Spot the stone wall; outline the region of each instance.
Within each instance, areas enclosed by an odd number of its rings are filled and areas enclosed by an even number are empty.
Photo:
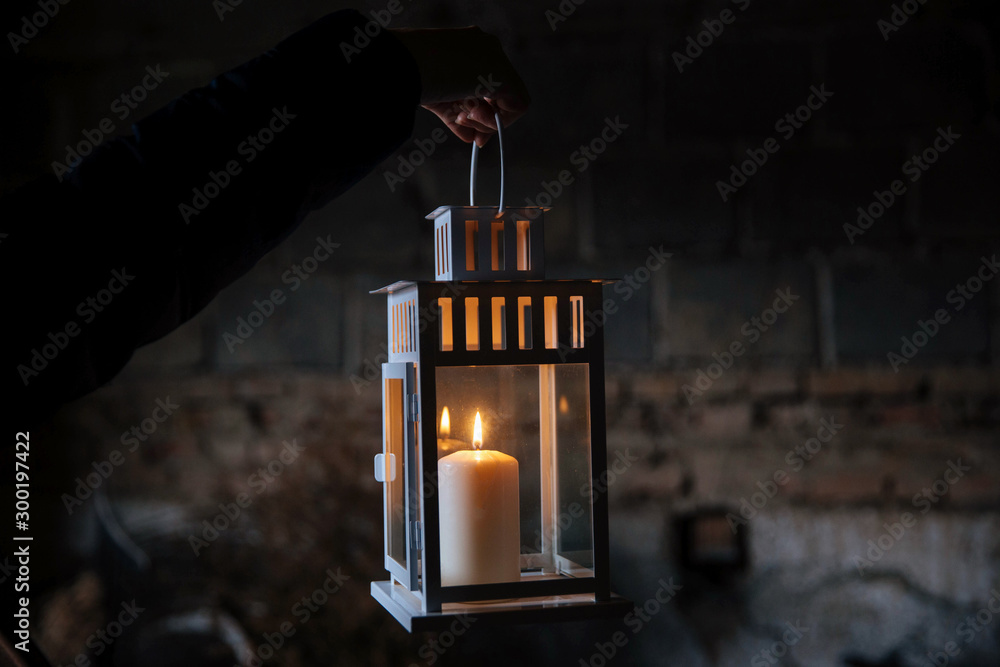
[[[367,292],[401,278],[430,278],[433,246],[425,214],[441,204],[464,204],[469,150],[452,136],[399,184],[388,184],[420,147],[412,141],[349,192],[320,212],[189,324],[140,352],[112,385],[66,408],[39,437],[68,452],[48,462],[45,491],[69,551],[51,557],[44,641],[61,665],[73,659],[127,589],[147,592],[150,619],[200,608],[234,621],[239,641],[256,651],[287,622],[295,631],[274,653],[270,664],[663,664],[929,665],[996,662],[1000,632],[986,603],[999,596],[1000,487],[998,480],[1000,286],[991,280],[996,248],[998,14],[990,2],[902,2],[893,25],[891,2],[614,2],[540,4],[403,3],[397,25],[479,25],[499,35],[533,94],[533,109],[506,134],[507,190],[516,201],[552,198],[546,241],[550,277],[620,277],[605,293],[617,308],[607,321],[609,457],[635,461],[609,481],[615,590],[644,606],[649,619],[494,630],[474,626],[456,636],[406,635],[368,595],[368,581],[383,578],[380,487],[371,476],[372,455],[380,449],[380,392],[371,381],[385,335],[384,298]],[[220,17],[212,2],[188,0],[163,6],[150,3],[67,4],[17,55],[6,53],[17,96],[0,160],[0,183],[10,187],[47,168],[156,63],[172,74],[134,110],[137,117],[260,51],[334,7],[314,2],[234,5]],[[117,449],[124,461],[99,485],[154,567],[140,587],[93,583],[108,563],[95,548],[95,496],[67,511],[61,499]],[[195,556],[189,538],[245,493],[253,502]],[[241,344],[225,336],[276,288],[289,297]],[[321,238],[341,245],[295,291],[282,276],[312,253]],[[304,621],[300,600],[323,586],[329,571],[351,577]],[[498,182],[493,145],[481,157],[480,197]],[[420,111],[412,139],[430,138],[436,121]],[[664,581],[683,585],[667,605],[655,601]],[[16,26],[33,5],[14,5],[2,25]],[[123,436],[134,426],[146,439],[132,451]],[[166,632],[149,624],[139,647]]]

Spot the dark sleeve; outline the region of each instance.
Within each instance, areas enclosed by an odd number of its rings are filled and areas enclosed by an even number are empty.
[[[200,311],[220,290],[251,269],[260,258],[290,234],[306,215],[356,183],[409,137],[420,94],[419,71],[410,53],[386,30],[360,49],[353,46],[357,29],[367,21],[353,9],[328,15],[259,57],[186,94],[134,125],[132,135],[103,144],[61,179],[49,174],[0,200],[0,276],[8,296],[4,330],[4,395],[14,398],[0,409],[30,420],[104,384],[124,366],[136,348],[168,333]]]

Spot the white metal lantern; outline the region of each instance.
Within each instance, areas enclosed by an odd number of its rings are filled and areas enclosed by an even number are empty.
[[[388,296],[388,362],[383,365],[383,451],[375,457],[375,478],[384,485],[385,566],[391,578],[371,583],[371,594],[409,631],[445,629],[459,613],[505,623],[586,618],[625,613],[632,605],[610,591],[607,496],[597,490],[606,468],[603,330],[584,324],[588,319],[603,322],[603,280],[544,280],[544,211],[541,207],[505,208],[501,206],[445,206],[426,216],[434,221],[435,281],[398,282],[373,292]]]

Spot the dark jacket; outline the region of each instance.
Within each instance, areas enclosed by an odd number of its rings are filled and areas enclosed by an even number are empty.
[[[384,29],[367,43],[357,37],[369,21],[350,9],[328,15],[257,58],[188,93],[135,124],[131,136],[106,142],[60,179],[49,173],[0,201],[0,283],[7,295],[4,322],[4,401],[0,408],[24,429],[65,402],[92,391],[116,375],[138,347],[162,337],[198,313],[224,288],[249,270],[297,227],[304,217],[353,185],[409,138],[420,95],[419,73],[412,55]]]

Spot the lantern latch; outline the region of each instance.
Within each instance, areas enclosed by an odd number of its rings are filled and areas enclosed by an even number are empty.
[[[394,481],[396,476],[396,470],[395,457],[391,452],[387,455],[380,453],[375,455],[374,460],[374,476],[377,482],[384,483],[387,481],[387,472],[388,474],[388,481]]]
[[[420,413],[420,407],[418,395],[414,393],[409,395],[409,407],[408,416],[410,422],[419,422],[420,420],[419,411]]]
[[[411,548],[417,550],[423,550],[422,527],[422,523],[419,521],[411,521],[410,524],[411,529],[410,534],[411,539],[410,540]]]

